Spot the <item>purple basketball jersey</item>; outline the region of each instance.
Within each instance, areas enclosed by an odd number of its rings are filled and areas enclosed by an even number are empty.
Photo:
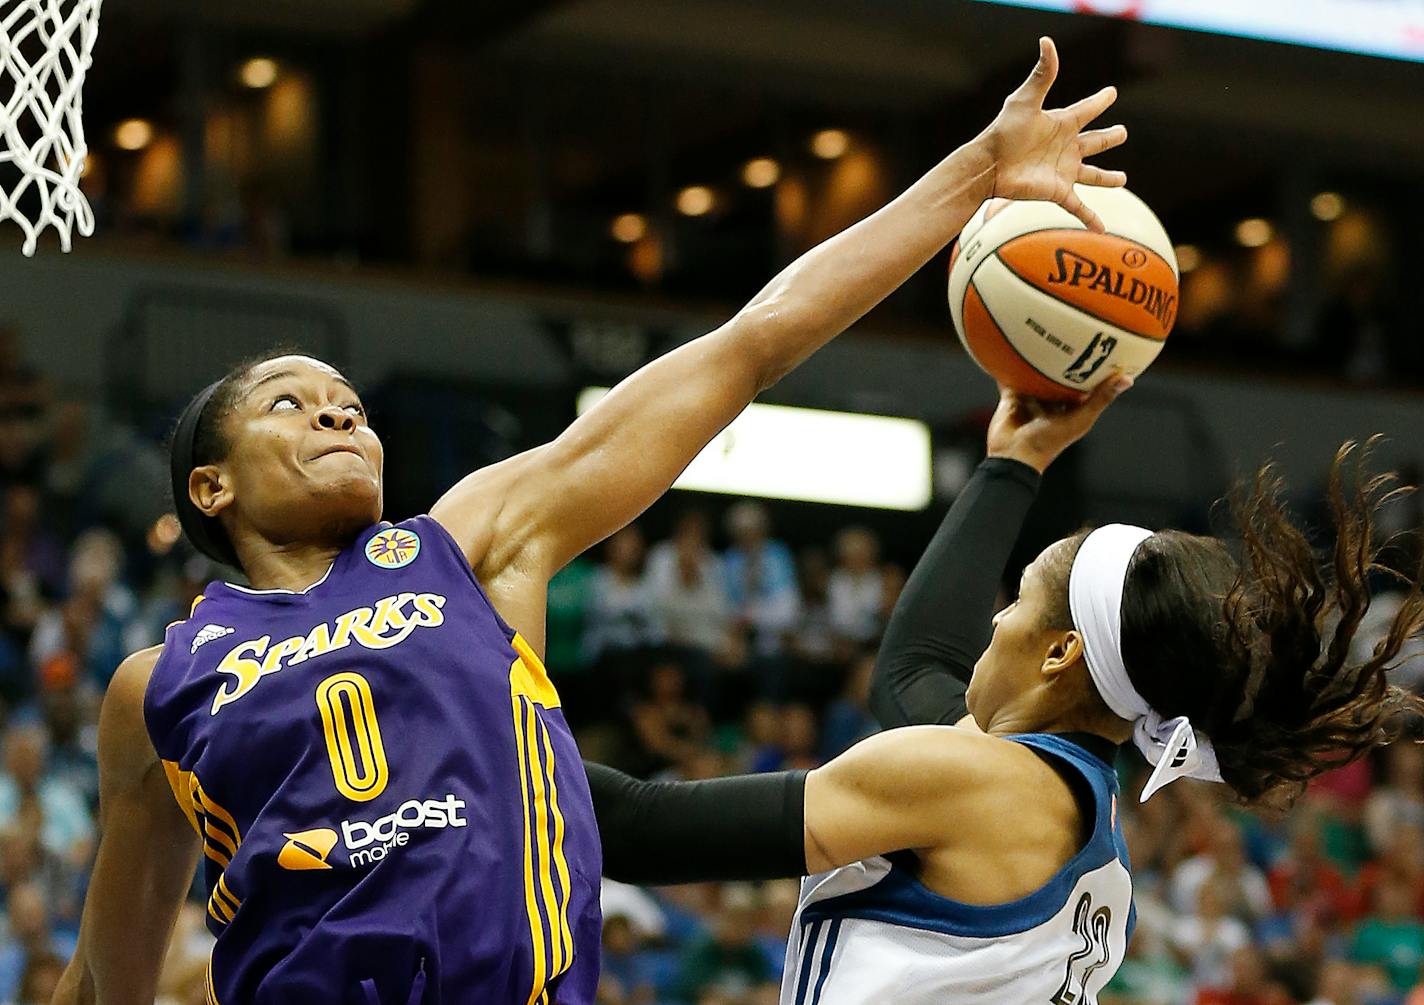
[[[492,609],[456,543],[435,520],[425,517],[371,527],[337,557],[326,577],[301,593],[251,590],[220,582],[210,584],[188,620],[171,626],[145,697],[146,724],[181,806],[203,839],[209,927],[217,938],[210,965],[209,1005],[287,1005],[311,1002],[369,1005],[591,1005],[598,980],[600,847],[588,787],[576,747],[541,661]]]

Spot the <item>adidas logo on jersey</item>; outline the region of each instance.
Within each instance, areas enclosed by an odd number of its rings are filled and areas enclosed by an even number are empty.
[[[208,642],[234,633],[235,629],[213,624],[207,624],[196,634],[191,645],[190,653],[196,653],[197,649]]]

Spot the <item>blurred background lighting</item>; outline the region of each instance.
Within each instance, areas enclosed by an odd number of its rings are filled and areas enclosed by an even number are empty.
[[[271,86],[276,82],[279,71],[278,64],[272,59],[264,57],[255,57],[244,62],[239,71],[239,78],[243,86],[252,89],[264,89]]]
[[[705,186],[696,185],[686,187],[679,192],[676,201],[676,206],[679,212],[686,216],[695,217],[703,216],[712,210],[715,204],[715,198],[711,189]]]
[[[121,149],[128,151],[138,151],[143,149],[151,143],[153,138],[153,127],[146,119],[134,118],[121,122],[116,128],[114,134],[114,142]]]
[[[850,139],[847,133],[839,129],[825,129],[816,133],[811,140],[810,149],[816,157],[826,160],[834,160],[844,155],[850,147]]]
[[[610,230],[612,237],[619,242],[631,244],[643,239],[647,233],[647,222],[645,217],[638,213],[625,213],[618,216],[613,220]]]
[[[1274,235],[1274,230],[1270,222],[1262,218],[1248,218],[1237,224],[1235,231],[1235,237],[1238,244],[1247,248],[1259,248],[1269,243]]]
[[[743,167],[742,174],[742,181],[751,188],[763,189],[775,185],[781,176],[781,166],[775,159],[767,157],[759,157],[748,161]]]
[[[1195,271],[1202,263],[1202,253],[1196,245],[1184,244],[1176,247],[1175,252],[1180,272],[1186,274]]]
[[[1324,222],[1331,222],[1337,220],[1343,214],[1345,207],[1345,201],[1340,194],[1328,191],[1317,194],[1311,201],[1311,213],[1318,220]]]

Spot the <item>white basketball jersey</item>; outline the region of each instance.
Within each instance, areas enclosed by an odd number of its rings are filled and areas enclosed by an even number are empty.
[[[789,942],[780,1005],[1092,1005],[1121,962],[1135,920],[1128,855],[1116,814],[1117,780],[1112,767],[1065,738],[1046,734],[1029,734],[1009,738],[1067,762],[1089,781],[1095,799],[1093,832],[1086,846],[1040,890],[1018,901],[996,906],[967,905],[934,894],[913,877],[908,856],[877,857],[805,879]]]

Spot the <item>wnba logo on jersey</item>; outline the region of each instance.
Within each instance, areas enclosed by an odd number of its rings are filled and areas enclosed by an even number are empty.
[[[389,528],[374,535],[365,545],[365,555],[370,563],[380,568],[399,569],[409,564],[419,555],[421,544],[419,536],[410,530],[399,528]]]

